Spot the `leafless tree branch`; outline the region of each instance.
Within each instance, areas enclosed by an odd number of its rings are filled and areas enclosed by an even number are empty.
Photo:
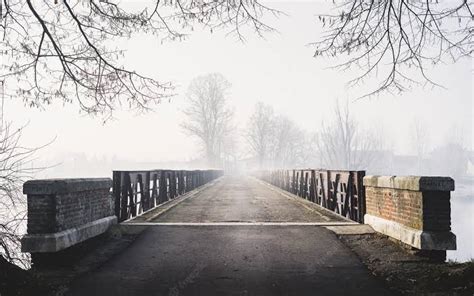
[[[68,102],[76,101],[82,110],[90,114],[102,114],[107,119],[118,106],[138,110],[148,110],[151,105],[160,103],[163,98],[173,95],[174,86],[168,82],[160,82],[154,77],[148,77],[120,65],[120,59],[124,54],[124,50],[113,44],[129,39],[136,33],[143,32],[151,34],[162,40],[182,40],[196,26],[214,29],[228,29],[230,34],[234,33],[242,40],[241,26],[252,26],[258,35],[273,29],[260,20],[264,13],[278,14],[279,12],[255,0],[236,1],[232,0],[206,0],[202,1],[184,0],[153,0],[143,4],[141,9],[113,0],[65,0],[59,1],[1,0],[0,23],[1,34],[0,51],[2,62],[0,78],[15,91],[11,96],[22,97],[27,106],[43,107],[57,100]]]
[[[320,15],[319,19],[326,30],[321,39],[313,44],[316,48],[314,56],[339,57],[348,56],[334,67],[343,70],[358,68],[362,73],[349,82],[349,86],[355,86],[365,81],[370,77],[376,76],[379,83],[376,88],[367,93],[362,97],[376,95],[383,91],[398,93],[404,91],[417,84],[427,84],[437,86],[441,86],[427,74],[427,69],[434,64],[442,63],[448,59],[455,61],[466,56],[471,56],[473,52],[474,10],[474,2],[465,0],[440,0],[335,0],[335,7],[338,13],[329,15]]]

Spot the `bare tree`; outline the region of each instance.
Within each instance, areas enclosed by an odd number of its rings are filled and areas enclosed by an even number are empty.
[[[415,119],[413,125],[412,144],[415,150],[417,157],[417,166],[418,174],[423,174],[423,167],[424,159],[426,158],[428,150],[429,136],[426,128],[422,122],[418,119]]]
[[[181,40],[191,33],[195,26],[212,30],[225,28],[243,40],[242,27],[251,27],[258,35],[274,30],[261,21],[263,15],[281,13],[255,0],[242,1],[224,0],[206,0],[200,1],[184,0],[148,1],[139,9],[126,3],[110,0],[39,0],[1,0],[0,5],[0,25],[2,36],[0,47],[2,66],[0,80],[4,80],[9,89],[16,90],[9,96],[22,97],[26,105],[43,107],[58,99],[64,102],[76,101],[87,113],[104,113],[108,115],[118,106],[127,106],[132,109],[145,110],[173,93],[173,85],[141,74],[122,66],[119,60],[125,50],[114,45],[130,38],[138,31],[153,34],[162,40]],[[357,82],[378,70],[378,66],[388,61],[391,65],[378,88],[369,94],[374,94],[382,90],[402,90],[406,88],[404,82],[415,82],[407,68],[417,68],[427,82],[435,83],[426,75],[425,69],[428,64],[441,62],[445,56],[455,59],[472,53],[473,12],[471,2],[464,0],[455,1],[387,0],[335,0],[339,12],[333,15],[320,15],[320,21],[329,29],[317,44],[315,55],[338,56],[349,53],[351,58],[340,65],[344,69],[358,64],[364,73],[352,82]]]
[[[264,167],[265,161],[269,159],[274,133],[273,134],[274,116],[272,107],[261,102],[258,102],[254,108],[254,112],[251,116],[246,130],[245,137],[250,147],[251,152],[257,159],[260,167]]]
[[[24,267],[28,267],[29,263],[27,254],[20,252],[20,237],[25,232],[26,210],[26,201],[21,191],[23,182],[32,177],[33,173],[40,169],[32,166],[31,162],[36,151],[41,148],[29,148],[23,147],[20,143],[22,133],[24,127],[13,129],[11,123],[0,123],[0,255],[4,257],[8,262]]]
[[[456,179],[465,177],[468,171],[469,155],[469,146],[467,146],[466,142],[469,138],[469,133],[466,133],[463,126],[456,124],[450,126],[448,131],[443,138],[442,144],[434,148],[430,153],[431,159],[431,163],[430,174],[451,176]]]
[[[221,158],[227,134],[232,131],[231,123],[233,115],[233,111],[228,108],[226,98],[227,92],[231,85],[222,74],[217,73],[213,73],[193,78],[187,92],[187,106],[183,111],[186,116],[186,120],[181,125],[185,132],[200,139],[202,143],[209,165],[214,166],[218,166]]]
[[[466,176],[468,169],[469,153],[461,144],[453,142],[447,142],[437,147],[435,147],[431,153],[431,167],[430,174],[441,175],[445,175],[450,176],[456,179]]]
[[[291,168],[307,166],[307,163],[310,152],[305,132],[300,128],[291,120],[285,116],[280,115],[274,118],[272,147],[271,148],[272,165],[275,167],[284,167]]]
[[[141,110],[148,109],[150,104],[159,103],[161,99],[171,94],[173,87],[169,82],[160,82],[154,77],[147,77],[120,65],[119,59],[124,53],[124,49],[113,45],[129,39],[137,32],[151,33],[161,40],[180,40],[186,37],[196,26],[212,30],[227,28],[242,39],[241,26],[249,25],[259,34],[273,29],[260,21],[261,16],[266,12],[275,14],[279,13],[255,0],[244,1],[222,0],[211,0],[195,1],[181,0],[151,1],[142,4],[141,8],[113,0],[42,0],[38,1],[26,0],[1,0],[0,5],[0,25],[2,37],[0,43],[0,53],[2,61],[0,80],[4,80],[8,88],[16,91],[9,96],[23,98],[26,105],[43,107],[58,99],[65,102],[77,101],[81,109],[93,114],[102,113],[108,115],[118,106],[126,105],[131,108]]]
[[[260,167],[296,167],[305,165],[308,153],[308,145],[306,145],[306,137],[304,132],[290,119],[282,115],[275,115],[271,106],[259,102],[255,106],[254,112],[250,118],[245,136],[250,147],[251,153],[258,161]]]
[[[314,44],[316,48],[315,56],[348,57],[336,67],[353,70],[356,66],[361,70],[361,74],[350,81],[350,85],[356,85],[372,75],[380,75],[380,84],[366,95],[370,96],[385,90],[391,92],[399,92],[422,82],[437,85],[427,74],[426,69],[433,64],[437,64],[449,59],[456,61],[462,57],[472,55],[474,24],[474,2],[465,0],[454,1],[448,0],[334,0],[337,13],[320,15],[319,19],[327,30],[319,41]]]
[[[235,168],[239,155],[237,139],[236,131],[233,125],[225,134],[223,138],[222,145],[221,158],[222,164],[222,168],[227,171],[231,171]]]
[[[373,162],[377,160],[378,154],[382,147],[382,143],[381,138],[369,131],[361,129],[358,123],[351,115],[347,101],[342,110],[338,100],[337,102],[334,120],[328,125],[323,122],[320,130],[316,138],[316,145],[320,158],[321,165],[327,168],[356,170],[369,168]]]

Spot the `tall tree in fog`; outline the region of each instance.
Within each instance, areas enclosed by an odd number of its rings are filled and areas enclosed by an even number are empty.
[[[342,108],[338,100],[333,119],[329,124],[323,122],[315,140],[315,144],[319,154],[321,165],[329,169],[348,169],[353,170],[369,168],[373,162],[377,160],[382,146],[381,138],[371,131],[362,129],[357,121],[352,116],[347,102]]]
[[[251,153],[257,160],[260,167],[295,167],[304,165],[306,159],[308,146],[306,144],[306,140],[305,133],[291,120],[284,115],[275,115],[271,106],[259,102],[255,105],[255,109],[249,120],[245,136],[250,147]]]
[[[285,116],[280,115],[280,116],[275,117],[274,123],[272,147],[271,151],[272,163],[274,167],[302,167],[307,165],[307,161],[310,153],[307,141],[306,133],[300,128],[290,119]]]
[[[187,118],[180,124],[186,133],[199,139],[203,146],[209,166],[219,166],[223,151],[226,145],[230,143],[227,138],[232,131],[231,123],[233,116],[233,112],[227,105],[226,95],[231,85],[222,74],[217,73],[213,73],[197,77],[191,81],[186,94],[187,100],[187,105],[183,111]]]
[[[417,174],[424,174],[424,161],[427,156],[428,150],[429,140],[429,136],[428,131],[426,127],[419,119],[415,119],[413,124],[412,135],[412,144],[416,154],[417,158]]]
[[[466,139],[468,139],[465,132],[463,132],[463,127],[452,125],[449,129],[443,140],[441,145],[435,147],[431,153],[431,174],[442,175],[447,175],[456,178],[463,177],[467,174],[469,158],[470,158],[469,151],[465,143]]]
[[[261,168],[270,156],[271,147],[274,140],[273,136],[274,122],[274,113],[272,107],[261,102],[258,102],[255,106],[254,111],[249,120],[245,137],[250,147],[252,153],[256,158]]]

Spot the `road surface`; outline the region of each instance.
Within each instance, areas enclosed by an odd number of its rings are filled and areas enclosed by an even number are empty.
[[[320,209],[316,206],[287,195],[272,187],[254,179],[245,177],[223,177],[192,196],[187,198],[155,219],[148,222],[149,226],[131,246],[96,270],[72,282],[68,295],[289,295],[392,295],[382,283],[378,282],[352,252],[330,231],[318,224],[325,223],[339,223],[347,221]]]

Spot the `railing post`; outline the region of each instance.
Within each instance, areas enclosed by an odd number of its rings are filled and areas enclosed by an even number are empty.
[[[166,175],[166,171],[162,170],[160,171],[159,190],[159,203],[165,202],[167,199],[167,184]]]
[[[357,177],[356,181],[357,187],[357,205],[359,218],[358,216],[358,222],[363,223],[364,223],[364,216],[366,213],[366,196],[365,187],[363,184],[363,180],[365,176],[366,172],[364,171],[357,171],[356,173]]]
[[[170,174],[170,198],[172,199],[176,197],[176,173],[175,171],[171,171]]]
[[[186,171],[186,192],[190,191],[191,189],[191,181],[192,183],[191,173],[190,171]]]
[[[296,175],[296,171],[294,170],[292,170],[291,188],[291,191],[290,192],[294,194],[295,193],[295,189]]]
[[[151,176],[150,172],[146,172],[145,174],[145,178],[142,190],[143,191],[142,196],[143,197],[145,198],[143,206],[143,209],[146,210],[150,209],[152,207],[151,202],[150,188]]]
[[[325,193],[326,199],[325,197],[326,203],[325,207],[329,209],[331,209],[331,198],[332,200],[331,194],[331,190],[330,192],[331,186],[331,174],[329,170],[327,170],[326,173],[327,181],[326,179]]]
[[[131,199],[133,197],[129,196],[130,189],[129,191],[129,189],[131,185],[130,177],[129,173],[123,171],[122,176],[122,185],[121,192],[122,190],[121,199],[121,212],[119,222],[126,220],[128,217],[128,201],[129,197]]]
[[[113,185],[112,192],[114,199],[114,211],[115,215],[119,220],[120,216],[121,194],[121,173],[118,171],[113,171]]]
[[[136,216],[137,210],[137,194],[138,196],[137,189],[136,180],[135,180],[137,177],[132,178],[132,175],[130,175],[130,182],[131,180],[130,189],[130,210],[129,217],[131,218],[135,216]]]
[[[154,172],[153,175],[153,184],[151,197],[152,201],[151,206],[153,207],[159,203],[158,196],[159,198],[158,187],[158,173]]]
[[[183,175],[184,173],[182,170],[178,172],[178,191],[179,195],[182,195],[184,192],[184,179]]]

